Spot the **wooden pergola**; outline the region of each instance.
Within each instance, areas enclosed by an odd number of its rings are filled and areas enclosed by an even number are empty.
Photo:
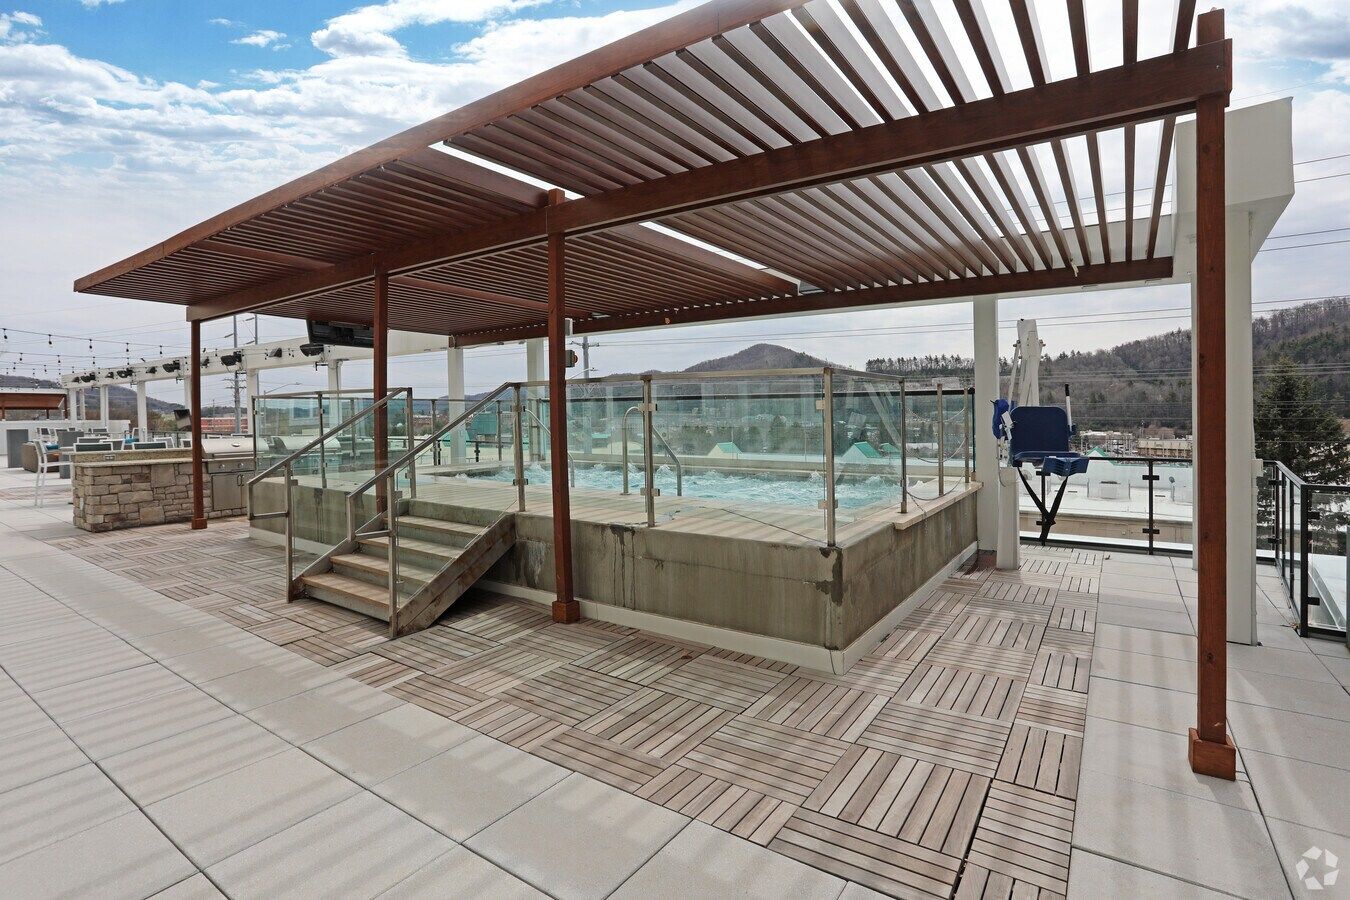
[[[8,388],[0,390],[0,420],[6,419],[9,411],[41,412],[64,411],[68,400],[67,394],[63,391],[57,391],[41,389]]]
[[[1231,86],[1231,51],[1219,9],[1195,17],[1195,0],[1179,0],[1161,55],[1141,57],[1139,2],[1122,0],[1119,62],[1093,57],[1084,0],[1065,0],[1073,74],[1056,79],[1034,0],[955,0],[950,9],[913,0],[716,0],[377,143],[187,229],[156,246],[77,280],[76,291],[183,304],[191,325],[193,356],[200,358],[200,323],[243,312],[374,325],[376,397],[387,389],[387,332],[390,327],[449,335],[457,347],[548,337],[550,396],[564,396],[565,335],[574,334],[1170,278],[1173,260],[1158,235],[1177,116],[1195,114],[1197,124],[1197,406],[1199,618],[1199,703],[1190,756],[1194,770],[1234,778],[1235,754],[1225,726],[1224,112]],[[568,483],[553,480],[558,621],[574,621]],[[1125,147],[1124,219],[1109,216],[1100,146],[1113,131]],[[1161,122],[1161,145],[1153,159],[1138,158],[1137,127]],[[554,458],[565,458],[566,405],[549,405]],[[200,441],[195,442],[197,526],[203,528]],[[1140,170],[1152,201],[1147,215],[1135,215]],[[473,157],[553,186],[545,191]],[[200,406],[200,372],[192,371],[193,403]],[[1078,142],[1086,143],[1087,167],[1074,164]]]

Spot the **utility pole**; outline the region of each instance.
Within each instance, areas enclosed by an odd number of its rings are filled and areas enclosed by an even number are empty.
[[[582,340],[582,353],[583,377],[590,377],[591,373],[591,369],[589,355],[589,335],[583,335]]]
[[[239,434],[241,430],[240,385],[237,365],[232,376],[232,383],[234,414],[234,424],[233,433]],[[238,318],[236,314],[232,317],[232,352],[237,353],[239,344],[238,337]]]

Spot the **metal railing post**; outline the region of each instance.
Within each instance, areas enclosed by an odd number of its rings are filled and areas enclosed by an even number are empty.
[[[1309,604],[1308,573],[1311,544],[1309,533],[1309,517],[1306,487],[1299,485],[1300,558],[1298,570],[1299,590],[1299,636],[1306,638],[1309,633],[1309,621],[1308,608]]]
[[[654,482],[653,427],[653,414],[655,410],[650,376],[643,378],[643,393],[642,416],[644,435],[643,457],[645,482],[644,489],[647,523],[649,527],[655,527],[655,498],[660,494]]]
[[[939,498],[945,495],[945,414],[942,384],[938,382],[936,389],[937,431],[938,494]]]
[[[833,369],[827,367],[822,370],[822,381],[823,395],[820,405],[823,423],[824,477],[825,496],[822,503],[825,514],[826,546],[835,546],[836,542],[834,437]]]
[[[1155,510],[1154,487],[1158,477],[1154,474],[1155,463],[1150,458],[1147,463],[1146,487],[1148,498],[1148,518],[1147,522],[1148,550],[1148,555],[1154,555],[1155,546],[1155,536],[1157,532],[1155,525]]]
[[[963,390],[962,418],[963,422],[963,483],[968,485],[971,478],[971,427],[970,394],[968,390]]]
[[[497,458],[499,462],[503,460],[502,409],[501,400],[495,401],[496,409],[495,427],[496,435],[496,440]]]
[[[406,442],[405,450],[411,451],[415,445],[414,434],[413,398],[411,390],[409,390],[405,401],[407,405],[405,416]],[[409,459],[410,498],[415,499],[417,495],[416,466],[416,455],[412,454]],[[434,421],[434,406],[433,408],[433,423]]]
[[[326,442],[320,440],[319,447],[321,484],[323,488],[327,488],[326,455],[326,450],[325,446]],[[316,392],[316,396],[318,400],[318,427],[321,436],[326,433],[324,422],[324,402],[322,392]]]
[[[398,607],[397,602],[398,570],[396,512],[397,508],[396,485],[397,480],[395,472],[391,472],[387,477],[387,493],[390,499],[388,523],[388,555],[387,564],[390,637],[396,636]]]
[[[629,471],[629,432],[627,416],[631,409],[623,415],[621,423],[621,432],[622,446],[621,457],[622,485],[621,494],[626,495],[630,494]]]
[[[292,470],[289,462],[284,468],[285,551],[286,561],[286,581],[287,603],[291,602],[294,598],[294,570],[292,496],[291,486],[292,482]]]
[[[905,381],[900,381],[900,406],[899,427],[901,442],[900,447],[901,457],[900,461],[902,489],[901,500],[901,514],[907,514],[908,498],[907,453],[907,408],[908,404]]]
[[[517,487],[519,512],[524,512],[526,508],[525,499],[525,488],[523,438],[523,417],[521,397],[521,388],[518,383],[514,388],[513,395],[514,441],[515,447],[514,462],[515,474],[514,483]]]

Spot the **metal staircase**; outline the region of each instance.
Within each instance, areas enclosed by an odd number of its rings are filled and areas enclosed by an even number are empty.
[[[406,389],[392,392],[260,473],[249,483],[250,519],[286,518],[288,600],[309,597],[388,622],[391,639],[428,628],[488,571],[516,542],[514,513],[504,513],[486,526],[447,519],[451,507],[417,500],[417,457],[433,452],[439,440],[509,390],[518,392],[520,388],[505,384],[415,444],[409,439],[399,457],[355,486],[343,483],[353,474],[322,449],[337,440],[356,447],[355,433],[368,428],[377,416],[392,416],[391,401],[407,394]],[[346,535],[295,575],[295,506],[293,498],[298,473],[314,487],[346,494]],[[253,501],[256,484],[282,478],[285,503],[280,511],[258,513]],[[514,404],[518,425],[520,404],[518,397]],[[365,522],[358,519],[374,511]]]

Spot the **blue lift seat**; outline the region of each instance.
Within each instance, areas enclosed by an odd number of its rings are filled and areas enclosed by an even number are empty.
[[[1018,470],[1018,474],[1041,515],[1037,524],[1041,526],[1040,542],[1045,545],[1067,486],[1069,476],[1087,472],[1090,458],[1070,450],[1071,427],[1066,409],[1050,406],[1018,406],[1012,408],[1010,414],[1013,424],[1009,449],[1009,460]],[[1046,476],[1055,475],[1062,479],[1052,504],[1046,504]],[[1041,490],[1036,492],[1022,468],[1023,464],[1031,465],[1041,478]]]

